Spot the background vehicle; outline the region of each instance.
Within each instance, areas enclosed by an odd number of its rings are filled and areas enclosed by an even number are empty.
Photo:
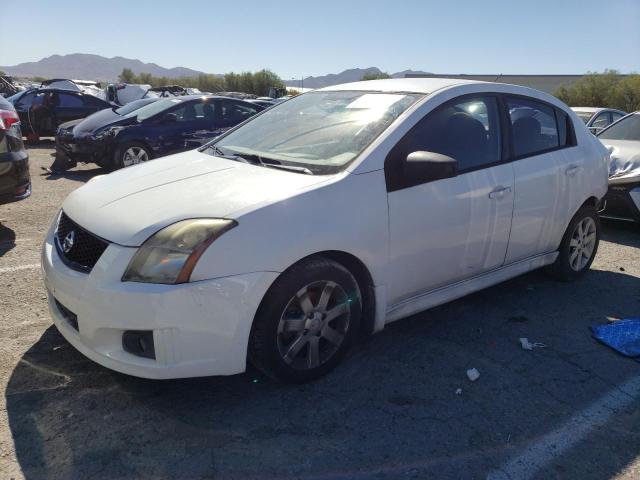
[[[572,109],[585,124],[594,135],[598,133],[612,123],[626,115],[626,112],[616,109],[589,107],[572,107]]]
[[[37,88],[21,92],[7,99],[13,104],[19,116],[25,133],[31,133],[41,136],[54,136],[59,125],[68,121],[82,118],[103,109],[112,107],[109,103],[92,95],[63,89],[45,88]]]
[[[12,105],[0,96],[0,204],[25,198],[29,196],[31,192],[28,155],[24,148],[19,118]]]
[[[599,133],[597,138],[611,151],[611,161],[609,173],[609,189],[605,199],[605,208],[601,216],[609,218],[635,221],[640,223],[640,111],[628,115]]]
[[[158,98],[146,98],[133,101],[122,107],[101,110],[85,118],[66,122],[60,125],[56,133],[56,157],[60,155],[68,157],[77,162],[92,162],[99,163],[101,159],[98,151],[92,150],[85,151],[83,147],[85,143],[82,138],[98,129],[104,129],[117,124],[123,120],[124,116],[142,107],[158,100]]]
[[[117,105],[125,105],[135,100],[138,100],[144,97],[148,91],[152,88],[151,85],[145,84],[131,84],[120,83],[116,84],[109,84],[106,88],[106,100]]]
[[[4,97],[8,97],[16,94],[24,89],[14,83],[12,78],[8,76],[0,76],[0,96]]]
[[[108,169],[116,169],[139,163],[151,159],[197,147],[262,110],[261,106],[230,98],[196,95],[161,99],[155,98],[138,100],[116,110],[109,109],[93,115],[76,124],[67,125],[60,128],[56,137],[57,149],[77,161],[94,162]]]
[[[544,266],[563,281],[578,278],[588,270],[598,249],[599,227],[596,207],[607,190],[607,151],[567,106],[549,94],[511,85],[447,79],[391,79],[340,85],[304,94],[270,108],[201,148],[99,178],[74,191],[65,201],[46,238],[41,256],[52,316],[58,329],[81,353],[110,368],[142,377],[163,378],[238,373],[245,370],[247,359],[272,376],[296,383],[316,378],[336,366],[359,331],[380,331],[385,324]],[[74,251],[74,238],[84,245]]]

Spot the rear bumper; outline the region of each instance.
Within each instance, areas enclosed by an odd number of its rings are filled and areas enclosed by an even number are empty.
[[[121,277],[136,249],[110,244],[89,274],[82,273],[71,269],[61,260],[53,243],[53,233],[49,232],[42,251],[42,269],[49,300],[50,313],[58,330],[75,348],[92,360],[108,368],[127,374],[145,378],[160,379],[235,374],[245,371],[248,341],[254,315],[265,293],[277,275],[270,272],[261,272],[177,285],[165,285],[122,282]],[[123,345],[123,334],[128,331],[151,331],[155,350],[155,358],[146,358],[126,351]]]
[[[27,152],[23,151],[0,153],[0,204],[16,201],[26,198],[31,194],[31,183],[29,169],[29,160]]]

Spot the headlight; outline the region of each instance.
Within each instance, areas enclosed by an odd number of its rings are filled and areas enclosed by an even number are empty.
[[[175,284],[188,282],[192,272],[199,258],[210,244],[224,233],[237,225],[236,221],[224,219],[194,219],[177,222],[161,230],[149,238],[139,249],[131,260],[121,281],[129,281],[149,283]]]

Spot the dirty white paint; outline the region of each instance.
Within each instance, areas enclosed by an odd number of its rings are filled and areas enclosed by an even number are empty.
[[[10,273],[23,270],[36,269],[40,268],[40,264],[39,263],[35,263],[33,264],[19,265],[14,267],[0,268],[0,274],[9,273]]]
[[[635,377],[613,389],[586,408],[575,415],[564,424],[552,432],[542,437],[497,469],[487,474],[487,480],[501,480],[512,479],[524,480],[532,478],[543,472],[553,461],[582,440],[593,431],[604,426],[615,412],[628,406],[640,398],[640,377]]]

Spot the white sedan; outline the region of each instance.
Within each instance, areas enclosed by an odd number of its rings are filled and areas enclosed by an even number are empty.
[[[311,380],[335,367],[359,332],[378,332],[388,323],[543,266],[565,281],[588,271],[600,240],[597,206],[607,191],[608,152],[566,105],[546,93],[512,85],[444,79],[391,79],[340,85],[306,93],[263,112],[196,151],[171,156],[98,178],[70,194],[50,227],[41,255],[52,318],[66,339],[88,357],[109,368],[139,377],[170,378],[243,373],[248,360],[273,377],[294,382]]]

